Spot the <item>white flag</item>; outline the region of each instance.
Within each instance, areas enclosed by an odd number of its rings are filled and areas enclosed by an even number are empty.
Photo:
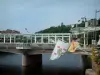
[[[69,43],[66,43],[62,41],[58,40],[51,55],[50,60],[54,60],[59,58],[60,56],[66,52],[69,46]]]
[[[100,38],[99,41],[98,40],[97,45],[100,45]]]

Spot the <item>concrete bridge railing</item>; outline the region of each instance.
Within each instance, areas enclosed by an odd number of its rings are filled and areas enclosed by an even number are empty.
[[[66,42],[70,42],[70,35],[71,37],[70,33],[46,33],[42,34],[38,33],[39,34],[0,34],[0,43],[34,43],[41,44],[39,43],[44,44],[49,44],[54,43],[59,39],[64,40]]]
[[[34,48],[34,46],[38,46],[42,45],[43,47],[43,48],[48,46],[49,45],[54,45],[57,41],[59,39],[64,41],[68,43],[70,43],[71,37],[70,33],[44,33],[40,34],[42,33],[39,33],[35,34],[0,34],[0,46],[12,46],[17,48],[15,49],[31,49],[33,45]]]

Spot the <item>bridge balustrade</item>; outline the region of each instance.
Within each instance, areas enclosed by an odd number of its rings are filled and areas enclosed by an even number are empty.
[[[12,44],[19,43],[24,43],[28,44],[32,43],[41,44],[52,44],[56,43],[57,40],[60,39],[68,43],[69,42],[70,44],[70,33],[39,33],[35,34],[0,34],[0,43],[6,43],[10,44],[14,43]]]

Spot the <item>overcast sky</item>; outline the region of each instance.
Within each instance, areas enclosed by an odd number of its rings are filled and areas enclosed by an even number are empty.
[[[25,30],[26,27],[30,33],[32,33],[42,30],[51,26],[56,26],[60,24],[62,22],[67,25],[70,24],[72,24],[77,23],[77,22],[80,18],[85,16],[89,19],[94,18],[94,12],[97,8],[98,11],[100,8],[100,0],[0,0],[0,30],[9,29],[13,29],[21,31],[21,33],[28,33]],[[98,18],[100,17],[100,13],[98,13]]]

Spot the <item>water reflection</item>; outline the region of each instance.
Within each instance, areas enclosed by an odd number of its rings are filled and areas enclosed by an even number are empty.
[[[63,69],[57,68],[59,69],[53,69],[53,70],[48,68],[47,70],[44,70],[40,68],[26,67],[22,68],[14,67],[10,67],[10,65],[7,69],[6,65],[4,68],[0,68],[0,72],[1,70],[0,75],[82,75],[82,70],[77,69],[75,70],[67,69]]]
[[[21,72],[21,68],[12,66],[1,66],[0,64],[0,75],[22,75]]]
[[[42,57],[42,64],[34,66],[22,67],[21,64],[21,55],[13,54],[7,54],[5,57],[5,54],[0,54],[0,75],[82,75],[82,69],[83,71],[82,67],[82,63],[81,58],[79,55],[72,55],[68,54],[63,56],[58,60],[52,61],[49,60],[50,54],[43,54]]]

